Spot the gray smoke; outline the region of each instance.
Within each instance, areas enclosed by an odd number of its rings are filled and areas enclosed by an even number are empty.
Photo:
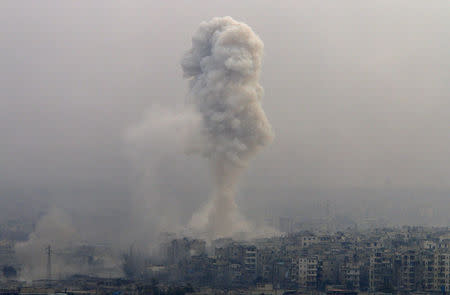
[[[230,17],[218,17],[206,22],[201,23],[197,31],[192,38],[192,48],[184,55],[181,64],[185,78],[189,79],[190,89],[188,97],[189,101],[201,115],[203,144],[197,147],[197,152],[208,158],[212,166],[214,181],[214,192],[212,200],[202,211],[193,217],[191,225],[195,228],[207,231],[211,237],[229,236],[238,231],[245,230],[243,221],[239,221],[235,200],[236,188],[242,170],[246,167],[249,160],[258,150],[268,144],[273,139],[273,132],[261,105],[263,89],[259,83],[263,50],[263,43],[248,25],[234,20]]]
[[[46,256],[45,252],[48,245],[58,249],[73,248],[80,240],[79,234],[73,226],[71,219],[65,212],[59,209],[53,208],[46,215],[41,218],[37,224],[34,232],[30,234],[29,238],[26,242],[22,242],[15,245],[15,249],[18,260],[24,266],[20,273],[21,279],[28,280],[40,278],[46,278]],[[59,273],[64,272],[68,270],[67,265],[65,265],[54,256],[52,268]]]
[[[21,267],[19,274],[21,280],[29,281],[37,279],[47,279],[47,247],[51,246],[51,278],[56,279],[64,278],[71,275],[79,274],[103,276],[107,275],[121,276],[120,264],[121,262],[117,254],[107,247],[98,247],[93,244],[88,244],[83,240],[83,235],[74,223],[70,215],[63,210],[53,207],[37,223],[35,229],[29,236],[27,241],[17,243],[14,248],[16,255],[17,261]],[[91,226],[98,229],[96,224]]]

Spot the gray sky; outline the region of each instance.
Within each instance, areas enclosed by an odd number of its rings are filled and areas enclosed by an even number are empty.
[[[274,142],[253,160],[242,184],[240,201],[247,210],[267,207],[275,199],[287,207],[318,196],[346,200],[347,192],[369,201],[380,197],[372,191],[389,190],[396,193],[382,194],[386,198],[414,195],[415,202],[437,207],[446,203],[450,189],[450,19],[450,1],[261,1],[42,1],[2,1],[0,9],[1,50],[0,57],[0,185],[2,195],[24,195],[30,198],[52,200],[62,207],[91,208],[106,207],[117,211],[134,187],[135,167],[130,163],[123,137],[126,130],[141,120],[146,110],[153,105],[176,107],[183,106],[187,88],[179,64],[184,51],[190,48],[190,39],[200,22],[215,16],[229,15],[250,25],[266,44],[261,83],[265,89],[263,105],[277,135]],[[203,160],[181,154],[147,153],[144,160],[161,168],[152,183],[157,183],[158,194],[183,204],[177,210],[188,216],[206,199],[209,188],[207,167]]]

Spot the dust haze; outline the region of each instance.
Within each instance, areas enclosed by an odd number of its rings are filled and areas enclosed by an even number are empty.
[[[22,238],[25,248],[63,239],[62,248],[73,241],[107,242],[119,251],[135,244],[150,252],[159,232],[180,232],[210,200],[216,178],[211,172],[211,156],[203,158],[189,153],[214,154],[217,145],[202,151],[205,133],[191,132],[202,128],[205,115],[194,102],[193,110],[186,110],[190,91],[183,76],[198,75],[183,57],[200,23],[218,16],[232,16],[235,20],[248,24],[264,43],[264,55],[259,83],[264,86],[263,108],[277,139],[257,153],[253,153],[247,167],[238,172],[239,180],[233,190],[233,201],[248,223],[258,226],[268,217],[291,216],[307,219],[323,215],[323,202],[329,200],[336,205],[336,213],[356,221],[364,217],[382,218],[385,223],[448,225],[450,169],[449,106],[450,26],[448,1],[378,1],[374,2],[346,1],[331,3],[312,1],[284,1],[283,5],[269,1],[236,1],[232,4],[213,1],[198,1],[193,4],[179,1],[94,2],[80,1],[53,2],[44,0],[30,3],[4,0],[0,14],[2,36],[0,104],[0,176],[0,211],[2,220],[22,219],[30,235]],[[58,228],[48,227],[53,236],[46,236],[46,220],[60,217],[63,221]],[[38,236],[46,243],[34,243]]]

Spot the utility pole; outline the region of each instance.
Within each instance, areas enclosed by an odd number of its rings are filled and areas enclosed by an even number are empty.
[[[52,252],[51,247],[49,244],[47,248],[46,247],[47,253],[47,279],[49,282],[52,278],[51,263],[51,254]]]
[[[327,198],[326,203],[326,224],[327,234],[330,234],[331,232],[331,215],[330,206],[330,202]]]

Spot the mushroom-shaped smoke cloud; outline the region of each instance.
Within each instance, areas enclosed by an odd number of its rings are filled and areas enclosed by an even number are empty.
[[[211,238],[229,236],[236,232],[244,230],[237,214],[235,199],[236,186],[240,175],[251,157],[262,147],[270,143],[273,137],[273,132],[261,105],[261,98],[263,94],[263,89],[259,83],[263,50],[263,43],[248,25],[234,20],[230,17],[220,17],[201,23],[192,40],[192,47],[184,56],[181,63],[184,75],[190,83],[189,101],[201,115],[203,144],[198,147],[197,151],[209,159],[213,168],[215,183],[215,189],[213,197],[209,204],[200,212],[193,217],[191,225],[195,228],[208,232]]]

